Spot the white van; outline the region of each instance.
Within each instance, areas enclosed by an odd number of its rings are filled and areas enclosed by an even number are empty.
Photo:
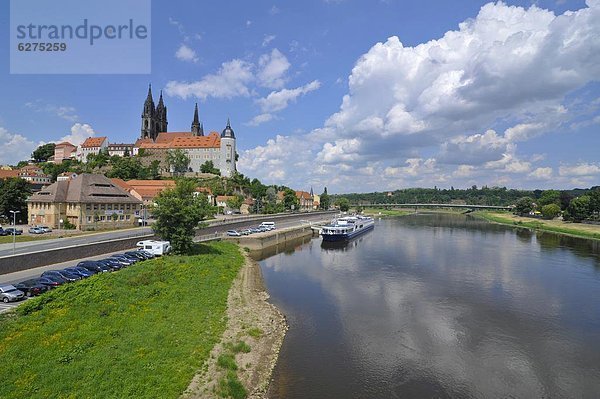
[[[271,230],[275,229],[275,223],[273,222],[262,222],[259,227],[263,227],[269,229],[267,230]]]
[[[167,255],[171,250],[170,242],[166,241],[144,240],[146,241],[141,241],[137,243],[138,249],[147,251],[151,253],[156,256]]]

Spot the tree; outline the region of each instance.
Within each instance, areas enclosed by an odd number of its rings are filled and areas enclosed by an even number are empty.
[[[181,176],[188,171],[189,165],[191,161],[184,151],[180,149],[174,150],[168,150],[167,152],[166,161],[170,169],[173,176]]]
[[[340,211],[345,212],[347,212],[348,211],[350,207],[350,203],[348,199],[344,197],[341,197],[337,199],[336,198],[335,205],[339,207]]]
[[[561,194],[560,191],[556,190],[545,190],[541,195],[537,202],[538,205],[543,207],[543,206],[551,204],[555,204],[560,205],[561,201],[560,198]]]
[[[273,205],[276,204],[277,200],[277,193],[276,189],[272,186],[271,186],[266,189],[265,194],[268,203]]]
[[[586,195],[575,198],[571,201],[568,208],[565,213],[565,218],[574,222],[580,222],[590,217],[591,216],[590,207],[590,197]]]
[[[520,216],[528,215],[534,208],[533,198],[529,197],[522,197],[522,198],[518,200],[514,209],[514,213]]]
[[[566,191],[562,191],[560,194],[560,206],[562,210],[566,210],[569,206],[570,203],[573,198],[573,197],[570,193]]]
[[[214,166],[214,165],[213,161],[208,160],[210,161],[207,161],[201,165],[200,170],[203,173],[210,173],[218,175],[220,175],[220,170]]]
[[[300,202],[296,195],[295,191],[289,188],[286,188],[282,191],[284,191],[283,203],[285,211],[286,210],[298,210]]]
[[[596,188],[592,190],[589,194],[590,200],[590,207],[589,205],[591,215],[596,217],[600,216],[600,187],[596,187]]]
[[[38,163],[43,162],[47,162],[50,157],[54,156],[55,147],[55,143],[50,143],[39,146],[35,151],[34,150],[31,156],[34,161]]]
[[[549,220],[553,219],[559,215],[561,211],[560,206],[555,203],[549,203],[551,204],[544,205],[541,209],[542,216],[546,219],[550,219]]]
[[[180,254],[190,253],[193,246],[193,240],[198,223],[210,216],[214,215],[216,209],[208,203],[206,197],[202,195],[198,196],[194,195],[196,184],[195,180],[183,179],[179,179],[174,188],[162,191],[156,198],[153,210],[153,214],[156,220],[152,227],[156,234],[163,239],[170,241],[172,247],[174,252]]]
[[[320,205],[319,205],[321,209],[327,210],[330,208],[331,202],[330,196],[329,196],[327,192],[327,188],[325,186],[324,191],[320,196]]]
[[[244,201],[244,197],[240,195],[235,195],[237,196],[234,196],[226,202],[227,206],[231,209],[234,209],[239,210],[242,205]]]
[[[129,157],[130,155],[130,153],[128,147],[126,147],[124,151],[124,157]]]
[[[26,221],[28,220],[27,207],[27,199],[31,194],[31,188],[28,182],[20,178],[10,178],[6,179],[0,179],[0,216],[8,220],[12,221],[13,217],[10,211],[20,211],[17,215],[17,220]]]

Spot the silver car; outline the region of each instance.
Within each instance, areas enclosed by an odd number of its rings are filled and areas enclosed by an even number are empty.
[[[8,285],[4,286],[0,286],[0,299],[5,303],[11,302],[23,299],[25,296],[24,292],[19,290],[12,285]]]

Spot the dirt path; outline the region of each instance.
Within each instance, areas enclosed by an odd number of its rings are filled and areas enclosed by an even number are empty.
[[[250,346],[250,351],[246,353],[240,352],[235,355],[235,360],[238,366],[237,376],[248,392],[248,398],[257,399],[265,398],[273,369],[276,363],[281,345],[288,327],[284,317],[276,307],[268,302],[269,296],[265,289],[260,267],[255,261],[251,260],[244,252],[245,262],[228,295],[227,326],[220,343],[214,347],[207,361],[203,366],[201,371],[195,376],[182,398],[214,398],[221,397],[216,393],[220,380],[226,376],[226,372],[216,364],[220,355],[227,352],[225,344],[234,344],[242,341]]]

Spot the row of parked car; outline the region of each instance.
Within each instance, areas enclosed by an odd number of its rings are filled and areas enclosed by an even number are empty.
[[[51,289],[66,283],[77,281],[91,276],[100,273],[116,271],[141,261],[153,258],[155,255],[148,251],[142,250],[137,250],[118,254],[114,254],[107,258],[99,260],[88,260],[79,262],[76,266],[74,266],[59,270],[44,271],[40,277],[31,279],[12,285],[0,286],[0,300],[6,303],[20,300],[27,296],[29,297],[39,295]]]
[[[275,225],[274,222],[263,222],[258,226],[240,230],[231,230],[227,231],[227,236],[244,236],[249,235],[254,233],[258,233],[270,231],[275,229]]]
[[[0,236],[19,235],[20,235],[24,232],[23,231],[22,229],[10,227],[6,228],[5,229],[0,226]]]
[[[46,226],[36,226],[29,228],[28,232],[31,234],[41,234],[48,233],[52,232],[52,229],[50,227]]]

